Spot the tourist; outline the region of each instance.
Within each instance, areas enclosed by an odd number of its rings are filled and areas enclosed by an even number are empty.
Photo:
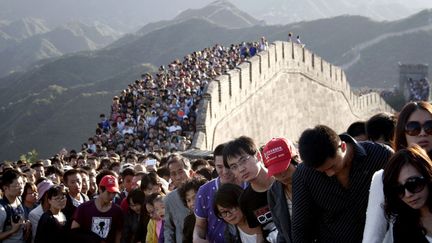
[[[250,183],[241,195],[239,199],[239,204],[242,211],[247,220],[249,227],[254,228],[260,226],[262,229],[264,237],[268,242],[276,242],[278,232],[274,223],[267,199],[267,193],[274,181],[274,177],[269,177],[267,170],[264,165],[260,160],[260,154],[253,140],[250,137],[242,136],[227,143],[223,151],[223,156],[224,164],[229,167],[231,171],[235,174],[236,179]]]
[[[430,192],[431,188],[432,172],[432,162],[425,151],[419,145],[413,145],[405,149],[399,150],[391,159],[384,169],[383,179],[385,202],[384,206],[387,218],[393,222],[393,230],[394,242],[428,242],[432,241],[432,200]]]
[[[293,201],[292,230],[293,242],[311,242],[315,240],[325,242],[361,242],[364,228],[368,194],[372,176],[375,172],[383,167],[393,152],[389,147],[375,143],[365,142],[358,142],[348,135],[344,134],[339,136],[330,127],[319,125],[313,128],[305,130],[301,135],[299,141],[299,152],[303,162],[298,167],[293,176]]]

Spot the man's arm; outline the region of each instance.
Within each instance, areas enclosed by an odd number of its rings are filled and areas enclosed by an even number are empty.
[[[11,222],[12,228],[10,230],[3,232],[0,233],[0,240],[3,240],[8,238],[12,235],[16,233],[21,227],[21,225],[24,225],[23,220],[24,219],[19,219],[21,220],[17,223],[14,223],[12,219],[11,218]]]
[[[314,229],[313,224],[314,216],[313,211],[315,210],[313,207],[313,200],[311,196],[310,192],[305,184],[305,179],[307,173],[306,169],[300,165],[296,171],[293,176],[293,188],[292,227],[292,237],[293,242],[313,242],[315,235],[316,229]]]
[[[194,226],[193,237],[193,242],[196,243],[207,243],[208,241],[206,240],[207,230],[207,220],[202,218],[196,217],[195,228]]]
[[[166,199],[165,212],[164,221],[165,219],[164,226],[164,236],[165,242],[176,242],[175,231],[175,226],[173,220],[173,204],[172,206],[173,195],[168,194]],[[174,191],[170,193],[177,193],[177,191]]]
[[[384,201],[383,185],[382,178],[383,170],[378,170],[373,176],[371,184],[370,189],[368,204],[366,214],[366,220],[365,227],[363,235],[363,242],[368,243],[374,243],[383,242],[386,235],[388,223],[386,219],[385,214],[383,207]]]

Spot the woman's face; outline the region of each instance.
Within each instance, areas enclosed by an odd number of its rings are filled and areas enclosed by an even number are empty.
[[[410,192],[409,190],[405,189],[405,191],[403,195],[401,195],[401,200],[409,206],[414,209],[419,209],[423,207],[427,207],[426,203],[428,196],[429,192],[427,186],[424,186],[423,189],[416,193]],[[415,180],[416,177],[420,177],[422,176],[418,170],[413,166],[410,164],[405,164],[401,169],[400,174],[399,172],[398,183],[401,185],[405,185],[406,182]],[[418,188],[421,189],[421,187]]]
[[[141,212],[141,204],[137,203],[134,203],[131,199],[129,202],[129,206],[131,210],[135,212],[136,214],[140,214]]]
[[[411,136],[407,134],[405,135],[406,137],[408,147],[409,146],[413,144],[417,144],[427,151],[428,152],[432,150],[432,135],[428,135],[424,130],[422,127],[420,134],[419,134],[415,136]],[[407,124],[411,122],[419,122],[423,128],[424,122],[432,120],[432,115],[428,112],[424,110],[420,109],[419,109],[415,111],[414,111],[408,119]]]
[[[54,196],[50,199],[48,199],[49,204],[52,209],[61,210],[66,207],[66,194],[60,193],[62,194]]]
[[[243,221],[244,217],[243,213],[242,213],[240,208],[236,207],[232,208],[226,208],[219,205],[217,205],[218,210],[221,217],[228,223],[234,225],[236,225]]]
[[[36,188],[31,188],[31,187],[27,189],[25,200],[28,202],[35,204],[37,202],[38,198],[38,193]]]
[[[150,195],[155,193],[159,193],[161,192],[161,188],[160,185],[157,185],[149,184],[144,191],[144,193],[146,196],[150,196]]]

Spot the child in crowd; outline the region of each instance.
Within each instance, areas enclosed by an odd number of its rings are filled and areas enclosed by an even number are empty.
[[[184,219],[183,238],[183,243],[187,243],[192,242],[193,238],[193,233],[195,222],[195,214],[193,213],[195,209],[195,202],[196,194],[199,188],[207,182],[207,180],[201,177],[194,177],[186,182],[185,184],[178,189],[180,197],[182,200],[184,205],[190,210],[190,214]]]
[[[164,243],[164,220],[165,210],[164,199],[165,195],[162,193],[154,193],[149,196],[147,200],[146,207],[149,214],[151,218],[147,226],[147,230],[146,243]]]

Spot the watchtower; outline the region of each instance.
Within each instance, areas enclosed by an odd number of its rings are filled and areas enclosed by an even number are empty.
[[[403,64],[399,63],[399,88],[403,94],[405,101],[418,100],[429,100],[430,94],[430,83],[428,79],[428,64]]]

